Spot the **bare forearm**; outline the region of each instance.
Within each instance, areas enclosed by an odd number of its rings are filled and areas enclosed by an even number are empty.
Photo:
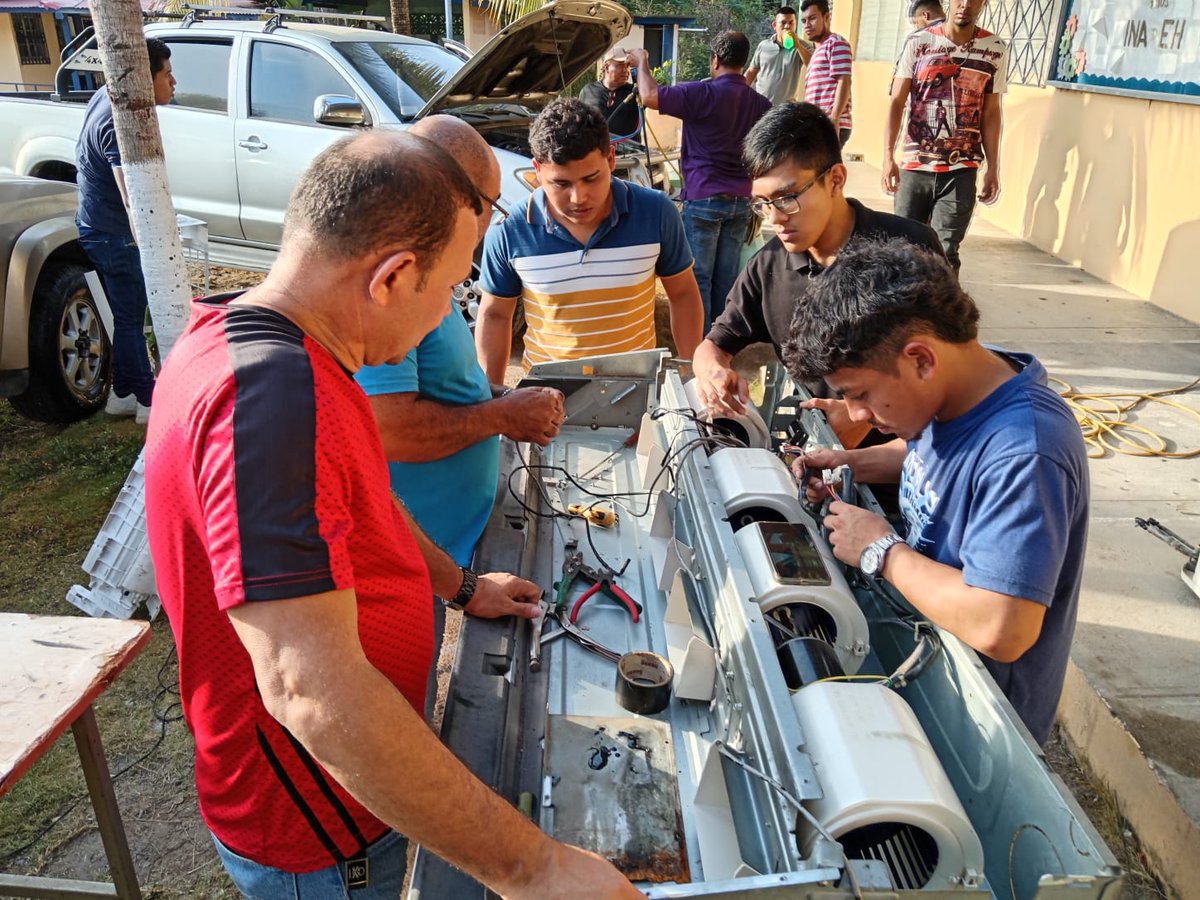
[[[674,277],[663,280],[664,289],[668,296],[670,308],[670,323],[677,356],[683,359],[693,359],[697,348],[703,336],[703,304],[698,285],[690,269]]]
[[[447,404],[423,398],[416,394],[377,395],[370,398],[388,461],[418,463],[442,459],[500,433],[501,429],[496,409],[489,401],[464,405]]]
[[[755,68],[749,68],[745,70],[744,75],[747,86],[753,86],[759,72],[759,69]]]
[[[637,73],[637,88],[640,101],[644,107],[657,110],[659,106],[658,95],[658,85],[652,74],[648,70],[648,63],[644,65],[639,65]]]
[[[505,896],[521,890],[544,865],[556,846],[539,829],[470,773],[435,737],[422,720],[385,677],[363,659],[330,678],[319,699],[292,695],[285,706],[282,721],[328,772],[378,818]],[[399,765],[380,765],[383,760],[397,760],[398,748],[403,750]]]
[[[396,502],[417,544],[429,572],[431,583],[434,593],[443,598],[452,598],[458,593],[463,581],[463,572],[451,557],[431,540],[426,535],[403,504],[397,500]]]
[[[932,560],[902,543],[889,551],[884,561],[883,576],[892,584],[927,618],[988,657],[1003,662],[1010,662],[1020,657],[1038,638],[1045,607],[1028,600],[1015,598],[967,585],[961,570]]]
[[[488,303],[486,299],[480,307],[480,313],[476,323],[475,335],[478,360],[490,383],[503,383],[505,371],[511,351],[512,331],[512,320],[515,302],[500,304]]]
[[[868,484],[882,484],[895,483],[899,481],[907,448],[905,441],[897,439],[884,444],[846,451],[846,457],[856,480]]]
[[[884,159],[894,158],[896,143],[898,139],[902,121],[904,103],[902,98],[898,97],[894,94],[889,104],[884,131]]]
[[[1002,112],[999,103],[989,104],[984,113],[983,120],[982,138],[983,152],[990,171],[995,174],[999,172],[999,148],[1002,125]]]
[[[850,100],[851,92],[851,79],[848,77],[839,77],[835,91],[833,109],[830,117],[834,124],[839,127],[840,119]]]

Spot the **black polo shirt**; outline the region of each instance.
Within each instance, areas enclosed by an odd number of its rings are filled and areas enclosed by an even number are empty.
[[[753,257],[739,276],[729,294],[726,307],[713,324],[706,337],[724,351],[733,355],[753,343],[768,342],[773,344],[777,356],[781,355],[781,344],[787,340],[795,306],[807,300],[813,279],[825,271],[806,253],[790,254],[776,236]],[[846,198],[856,216],[851,237],[902,238],[942,255],[943,249],[935,232],[928,226],[913,220],[869,209],[854,199]]]

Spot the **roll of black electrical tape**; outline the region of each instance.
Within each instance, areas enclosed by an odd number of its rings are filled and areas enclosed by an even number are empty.
[[[674,672],[671,663],[660,655],[646,651],[634,651],[623,655],[617,663],[616,697],[622,708],[637,714],[653,714],[665,710],[669,703]]]
[[[814,637],[800,637],[788,641],[778,648],[778,658],[789,690],[797,690],[806,685],[822,679],[844,675],[844,671],[833,648],[826,642]]]

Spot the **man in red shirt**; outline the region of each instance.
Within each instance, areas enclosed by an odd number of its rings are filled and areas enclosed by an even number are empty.
[[[263,284],[243,294],[201,300],[159,378],[147,437],[146,496],[148,531],[158,586],[179,650],[182,703],[196,742],[196,780],[201,809],[226,869],[246,896],[343,897],[351,887],[357,900],[398,896],[403,878],[407,835],[506,897],[641,896],[612,866],[592,854],[555,842],[468,772],[442,745],[421,718],[432,640],[431,590],[485,616],[534,613],[538,587],[514,576],[481,576],[459,568],[410,525],[389,491],[386,459],[367,399],[351,375],[362,366],[400,361],[448,312],[452,286],[469,271],[481,199],[461,169],[438,147],[419,138],[382,131],[348,139],[319,154],[301,180],[288,207],[280,256]]]

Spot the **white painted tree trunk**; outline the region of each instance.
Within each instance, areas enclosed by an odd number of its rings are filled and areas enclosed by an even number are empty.
[[[137,0],[106,0],[91,7],[107,85],[112,102],[115,128],[147,289],[151,317],[161,360],[165,358],[187,324],[191,296],[188,274],[171,201],[143,29],[141,5]]]

